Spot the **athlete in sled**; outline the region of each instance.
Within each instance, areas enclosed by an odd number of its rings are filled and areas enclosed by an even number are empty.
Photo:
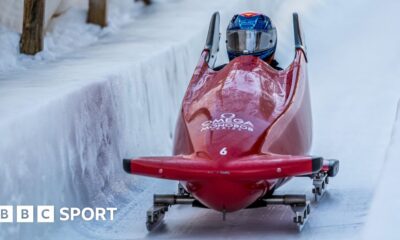
[[[224,217],[226,213],[247,208],[264,207],[271,204],[281,204],[290,206],[294,212],[294,222],[302,229],[310,211],[310,202],[305,195],[273,195],[274,191],[293,177],[310,177],[314,186],[313,192],[317,201],[323,194],[329,177],[334,177],[339,169],[339,161],[307,155],[311,146],[312,128],[310,101],[307,74],[307,56],[297,13],[293,15],[295,43],[295,56],[291,65],[284,70],[280,69],[274,59],[277,38],[276,31],[268,17],[261,14],[247,13],[237,15],[232,19],[227,32],[227,45],[230,62],[224,66],[214,67],[220,39],[219,26],[220,20],[217,12],[212,17],[206,44],[184,97],[176,128],[173,157],[146,157],[123,160],[123,168],[129,173],[151,177],[175,180],[179,181],[178,194],[164,195],[154,195],[154,203],[147,213],[146,226],[150,230],[158,226],[170,206],[178,204],[187,204],[197,207],[203,207],[222,212]]]

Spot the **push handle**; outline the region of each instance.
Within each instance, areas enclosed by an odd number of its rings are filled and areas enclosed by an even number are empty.
[[[294,31],[295,49],[297,50],[299,49],[303,51],[306,61],[308,62],[307,54],[307,50],[305,42],[305,40],[303,32],[299,18],[298,13],[293,13],[293,23]]]
[[[207,37],[205,46],[205,50],[206,50],[210,51],[205,60],[210,68],[214,68],[215,63],[217,59],[217,54],[219,50],[220,32],[220,17],[219,12],[215,12],[212,16],[211,19]]]

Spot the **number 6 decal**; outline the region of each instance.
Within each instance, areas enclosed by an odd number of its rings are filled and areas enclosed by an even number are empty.
[[[228,152],[226,147],[224,147],[220,150],[219,154],[223,156],[227,155]]]

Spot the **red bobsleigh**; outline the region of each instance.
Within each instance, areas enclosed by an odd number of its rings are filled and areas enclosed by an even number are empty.
[[[225,213],[247,208],[264,207],[270,204],[282,204],[291,206],[295,214],[294,221],[301,229],[310,213],[310,202],[305,195],[273,195],[275,190],[293,177],[310,177],[313,181],[315,198],[317,201],[324,192],[329,177],[335,176],[339,168],[339,162],[308,155],[312,138],[312,123],[307,73],[307,57],[297,13],[293,15],[295,42],[295,59],[286,70],[279,71],[274,69],[258,57],[250,56],[237,57],[220,70],[213,69],[219,46],[219,13],[213,13],[206,44],[184,97],[176,128],[173,157],[146,157],[123,160],[124,170],[132,174],[179,181],[178,193],[169,195],[154,195],[154,204],[147,213],[147,228],[150,230],[159,225],[169,207],[178,204],[189,204],[195,207],[205,207]]]

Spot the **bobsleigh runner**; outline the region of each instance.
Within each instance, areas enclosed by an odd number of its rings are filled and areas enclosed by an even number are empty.
[[[150,231],[160,224],[165,214],[172,205],[187,204],[195,207],[210,208],[222,213],[224,220],[226,213],[248,208],[265,207],[272,204],[289,205],[294,213],[294,221],[301,230],[310,214],[310,202],[305,195],[274,195],[273,192],[293,177],[309,177],[314,185],[313,192],[317,201],[322,196],[328,183],[328,177],[334,177],[339,171],[339,161],[307,155],[311,146],[312,132],[311,110],[307,74],[307,56],[297,13],[293,13],[293,19],[295,42],[295,59],[287,69],[280,71],[274,69],[258,57],[250,56],[241,56],[234,59],[218,71],[214,67],[220,39],[219,26],[220,20],[218,11],[212,16],[206,44],[184,97],[176,128],[173,153],[172,157],[146,157],[123,160],[123,167],[128,173],[150,177],[179,181],[177,194],[165,195],[154,195],[154,204],[147,212],[146,228]]]

